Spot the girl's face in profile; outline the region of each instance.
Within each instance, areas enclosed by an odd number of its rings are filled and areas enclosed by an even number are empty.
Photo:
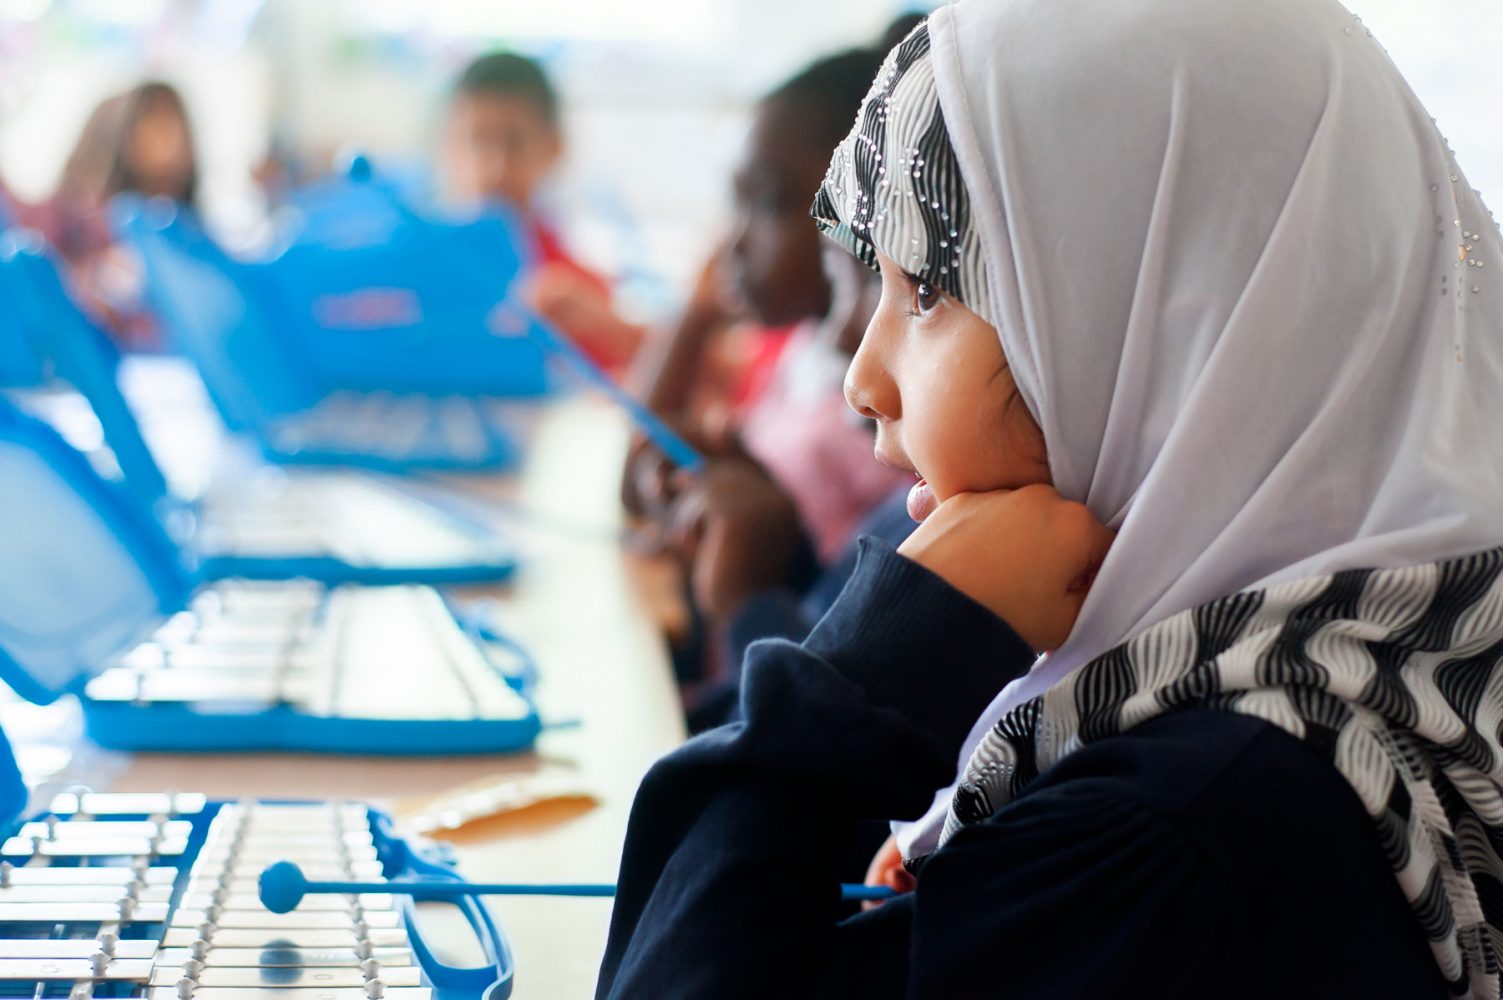
[[[882,462],[914,473],[920,480],[909,495],[909,514],[920,521],[939,504],[959,493],[1007,490],[1051,482],[1043,438],[1017,391],[996,330],[976,314],[879,254],[882,288],[880,301],[846,376],[845,395],[853,409],[877,422],[876,457]]]

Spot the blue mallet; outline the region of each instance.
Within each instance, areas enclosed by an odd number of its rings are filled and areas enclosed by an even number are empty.
[[[259,895],[262,905],[275,914],[293,911],[308,893],[323,894],[387,893],[407,895],[419,900],[451,900],[474,895],[538,895],[592,897],[613,897],[617,888],[611,883],[548,884],[471,883],[438,879],[410,879],[386,882],[309,881],[296,864],[285,860],[269,865],[259,876]],[[842,899],[850,901],[875,901],[889,899],[896,893],[889,887],[845,884],[841,886]]]
[[[678,468],[697,474],[703,470],[705,461],[702,455],[659,416],[624,390],[575,345],[540,322],[531,326],[529,333],[548,354],[566,366],[582,381],[601,391],[625,410],[648,439]]]

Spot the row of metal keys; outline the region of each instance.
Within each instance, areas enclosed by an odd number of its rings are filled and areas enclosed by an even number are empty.
[[[97,796],[61,795],[47,819],[25,823],[0,846],[6,860],[0,863],[0,989],[10,992],[19,983],[35,997],[60,996],[59,988],[75,1000],[138,995],[149,977],[158,951],[157,930],[168,920],[174,888],[182,869],[176,862],[188,846],[193,822],[179,817],[203,811],[203,796]],[[148,817],[143,819],[91,819],[90,809]]]
[[[154,640],[133,649],[87,685],[86,694],[96,701],[289,706],[309,716],[384,719],[503,720],[525,718],[529,710],[457,623],[441,597],[429,588],[408,586],[338,588],[329,592],[297,591],[283,597],[239,585],[200,610],[181,615],[159,630]]]
[[[259,904],[256,879],[267,865],[280,859],[294,859],[311,878],[381,880],[382,874],[365,809],[357,805],[255,803],[223,806],[215,819],[204,847],[193,865],[185,894],[166,931],[149,983],[152,1000],[431,1000],[413,957],[399,904],[388,894],[310,898],[290,914],[273,914]]]
[[[410,945],[400,904],[389,894],[311,897],[290,914],[272,914],[259,903],[257,881],[262,868],[278,859],[294,860],[313,878],[380,881],[383,877],[367,811],[359,805],[242,803],[221,806],[203,832],[203,796],[86,794],[60,795],[47,819],[26,823],[2,845],[7,861],[0,865],[0,994],[79,1000],[432,1000]]]

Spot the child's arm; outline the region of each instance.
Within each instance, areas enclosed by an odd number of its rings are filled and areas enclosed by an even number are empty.
[[[793,500],[777,481],[750,457],[716,457],[707,462],[702,473],[677,495],[669,512],[669,546],[684,562],[690,593],[696,608],[719,626],[725,627],[752,595],[777,587],[800,587],[810,583],[820,568]]]
[[[684,411],[689,405],[708,344],[733,319],[725,302],[724,279],[722,273],[726,244],[722,243],[707,257],[683,311],[675,325],[654,341],[650,341],[639,354],[639,360],[628,382],[642,389],[642,398],[651,409],[665,415]]]
[[[646,331],[639,325],[624,320],[614,309],[608,289],[573,265],[554,262],[541,265],[528,281],[522,293],[529,307],[560,330],[583,349],[595,362],[608,371],[618,371],[631,363],[644,339]]]
[[[1035,659],[1034,650],[995,611],[1018,614],[1025,634],[1049,635],[1079,607],[1071,586],[1098,555],[1100,526],[1084,532],[1074,510],[1049,491],[1027,490],[947,501],[903,546],[910,559],[867,541],[848,587],[802,646],[776,641],[755,644],[747,656],[743,700],[746,721],[702,736],[651,769],[637,796],[625,849],[612,928],[598,988],[599,997],[727,996],[758,993],[771,984],[813,984],[833,976],[833,995],[846,995],[852,973],[892,984],[898,994],[909,980],[911,901],[903,900],[839,925],[837,864],[859,820],[917,816],[927,808],[932,791],[950,782],[961,741],[984,704]],[[1022,588],[998,583],[999,576],[1028,580]]]

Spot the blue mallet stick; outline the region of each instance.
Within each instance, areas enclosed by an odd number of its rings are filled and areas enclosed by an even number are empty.
[[[703,470],[705,460],[688,442],[652,411],[624,390],[577,347],[541,323],[532,323],[529,332],[548,353],[564,363],[583,381],[599,389],[630,414],[633,420],[652,443],[677,467],[696,474]]]
[[[307,893],[322,894],[386,893],[407,895],[420,900],[451,900],[474,895],[541,895],[587,897],[613,897],[617,888],[611,883],[576,884],[540,884],[472,883],[433,879],[419,879],[379,882],[309,881],[295,863],[280,860],[264,869],[259,878],[260,903],[273,913],[287,913],[295,909]],[[841,886],[842,899],[853,901],[885,900],[896,894],[889,887],[845,884]]]

